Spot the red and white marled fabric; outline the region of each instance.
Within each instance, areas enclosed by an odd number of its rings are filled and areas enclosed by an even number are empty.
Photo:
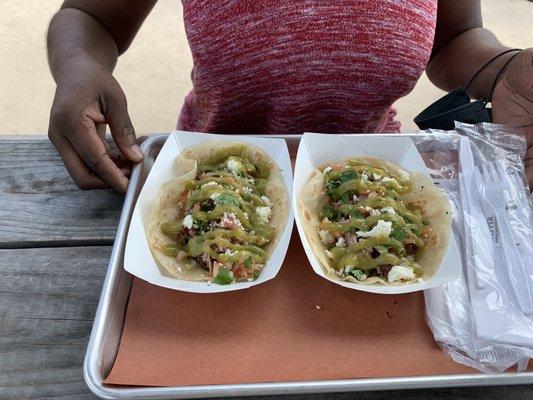
[[[426,66],[431,52],[436,21],[437,0],[182,0],[186,30],[194,61],[193,89],[186,99],[178,124],[179,129],[192,131],[243,134],[247,133],[264,134],[300,133],[307,131],[330,133],[343,132],[397,132],[401,126],[394,119],[395,111],[390,107],[396,100],[410,92]]]

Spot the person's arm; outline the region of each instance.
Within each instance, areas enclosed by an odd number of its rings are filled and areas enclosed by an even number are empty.
[[[437,24],[434,45],[431,59],[426,71],[430,80],[437,86],[443,90],[450,91],[460,86],[464,87],[472,75],[487,61],[508,48],[502,45],[491,32],[483,27],[479,0],[439,0],[438,7]],[[468,94],[474,98],[481,98],[487,95],[494,76],[507,59],[511,57],[513,53],[509,53],[499,58],[489,65],[474,81]]]
[[[492,33],[483,27],[479,0],[439,0],[438,5],[437,26],[432,56],[426,70],[429,78],[435,85],[444,90],[450,91],[460,86],[464,87],[475,72],[494,56],[510,48],[502,45]],[[529,48],[515,57],[504,71],[499,80],[492,99],[493,117],[494,122],[501,123],[524,128],[527,136],[527,150],[525,162],[527,178],[531,187],[533,187],[533,48]],[[511,52],[498,58],[482,71],[467,91],[472,98],[486,98],[499,71],[516,52]]]
[[[67,0],[51,21],[47,37],[49,65],[57,86],[50,117],[49,137],[61,156],[70,174],[78,186],[83,189],[111,187],[120,192],[125,192],[128,183],[129,163],[142,161],[142,155],[136,141],[135,132],[128,114],[125,95],[112,74],[117,59],[128,47],[157,0]],[[121,154],[112,154],[105,142],[105,124],[110,126],[111,133]]]

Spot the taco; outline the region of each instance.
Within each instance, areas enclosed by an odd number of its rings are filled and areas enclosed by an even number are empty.
[[[161,186],[152,209],[147,230],[148,241],[152,252],[159,265],[169,276],[184,280],[212,282],[218,284],[255,280],[267,263],[285,226],[288,213],[288,196],[281,172],[276,163],[262,150],[245,142],[215,141],[211,140],[185,150],[176,160],[177,178]]]
[[[401,285],[429,279],[435,275],[444,257],[451,233],[451,210],[448,200],[436,187],[430,178],[422,174],[405,171],[399,166],[387,161],[373,158],[352,158],[347,160],[325,164],[314,170],[309,180],[298,195],[298,209],[306,236],[315,255],[327,276],[333,279],[363,284]]]

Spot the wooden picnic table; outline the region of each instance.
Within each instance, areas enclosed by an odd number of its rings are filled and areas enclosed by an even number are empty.
[[[0,138],[0,399],[41,398],[81,399],[94,398],[83,381],[82,364],[111,250],[124,197],[110,190],[80,191],[73,183],[55,150],[45,137]],[[409,391],[351,393],[334,395],[280,396],[287,399],[344,399],[348,398],[365,399],[506,399],[523,400],[533,398],[533,385],[442,389]]]

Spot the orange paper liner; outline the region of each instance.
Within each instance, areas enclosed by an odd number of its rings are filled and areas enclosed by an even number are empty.
[[[316,275],[309,265],[297,234],[295,231],[283,267],[275,279],[250,289],[218,294],[196,294],[174,291],[149,284],[139,279],[134,279],[118,356],[105,384],[144,386],[176,386],[326,380],[471,373],[477,371],[452,361],[437,346],[424,318],[423,296],[421,292],[402,295],[379,295],[343,288]]]

